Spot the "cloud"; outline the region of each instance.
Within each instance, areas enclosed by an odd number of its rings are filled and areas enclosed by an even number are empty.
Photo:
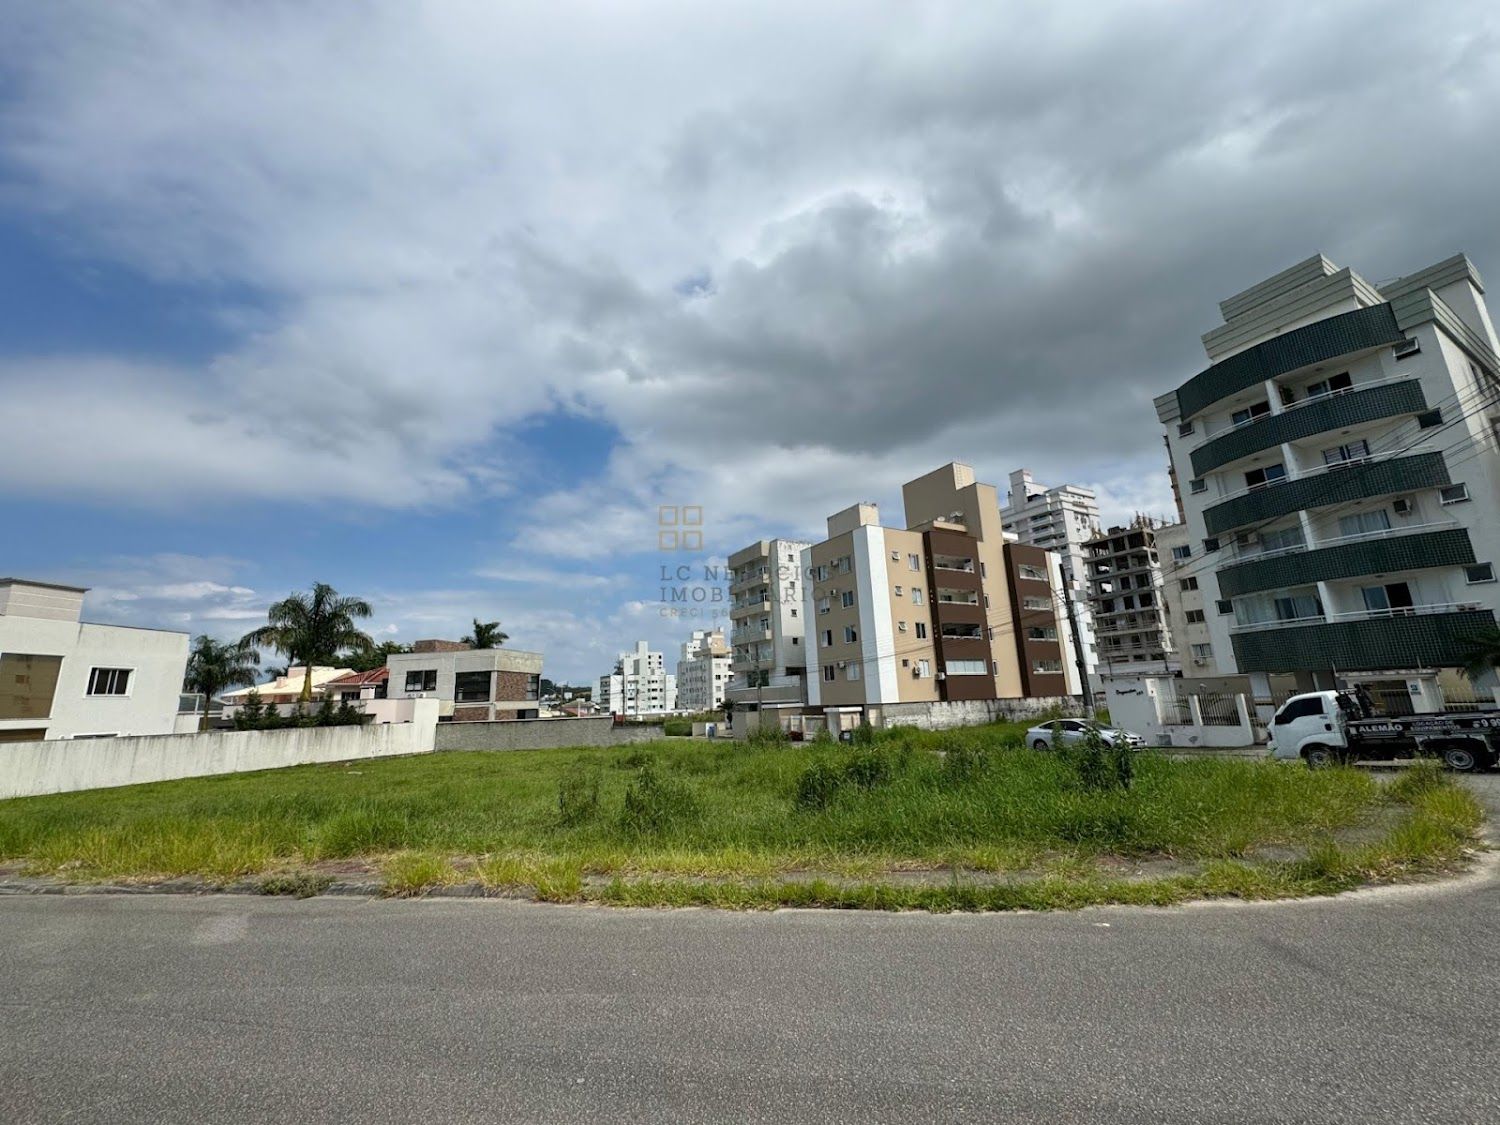
[[[692,4],[511,9],[487,4],[24,7],[3,61],[14,97],[0,119],[8,199],[69,235],[69,247],[202,292],[207,306],[240,327],[235,345],[198,366],[130,357],[9,357],[0,372],[20,438],[0,448],[0,478],[14,495],[62,494],[184,509],[204,496],[423,508],[515,494],[522,427],[556,410],[581,411],[614,427],[618,441],[601,477],[521,504],[527,560],[587,561],[651,550],[658,503],[704,503],[721,552],[778,529],[814,534],[827,513],[956,457],[997,483],[1023,463],[1045,480],[1095,483],[1114,516],[1171,504],[1151,398],[1204,365],[1196,337],[1215,323],[1214,301],[1318,249],[1374,277],[1403,273],[1464,248],[1484,267],[1500,260],[1488,189],[1500,168],[1490,136],[1500,85],[1494,7],[1474,2],[1415,9],[1390,3],[1267,4],[1240,11],[1162,3],[1116,7],[759,4],[706,21]],[[1400,59],[1399,83],[1367,60]]]

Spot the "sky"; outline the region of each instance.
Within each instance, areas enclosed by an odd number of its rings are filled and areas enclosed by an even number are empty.
[[[492,3],[487,0],[166,3],[0,0],[0,573],[88,585],[87,619],[236,637],[263,621],[268,603],[320,580],[371,601],[376,638],[459,637],[473,618],[501,621],[511,646],[545,652],[548,677],[586,683],[640,638],[673,653],[692,628],[726,624],[709,601],[681,617],[670,590],[707,599],[725,555],[764,535],[818,538],[826,515],[865,499],[900,523],[899,484],[954,459],[1002,488],[1013,469],[1097,489],[1106,520],[1172,511],[1161,433],[1150,401],[1207,365],[1198,337],[1219,323],[1217,301],[1318,251],[1378,282],[1465,250],[1481,271],[1500,276],[1500,12],[1490,3],[783,3]],[[659,534],[684,507],[702,510],[702,549],[663,550]]]

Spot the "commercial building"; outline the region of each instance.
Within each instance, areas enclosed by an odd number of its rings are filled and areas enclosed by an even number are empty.
[[[804,627],[802,554],[811,545],[804,541],[777,538],[757,541],[728,556],[730,576],[731,666],[732,677],[726,698],[737,707],[800,708],[805,701],[808,659]]]
[[[1107,678],[1118,668],[1137,674],[1145,664],[1167,673],[1178,668],[1163,598],[1163,577],[1155,540],[1156,522],[1140,516],[1127,527],[1113,527],[1085,543],[1089,602],[1094,614],[1103,674]]]
[[[1097,677],[1098,656],[1095,624],[1087,596],[1085,544],[1100,532],[1100,517],[1096,494],[1092,490],[1069,484],[1049,488],[1036,482],[1029,471],[1023,468],[1010,473],[1006,505],[1001,509],[1002,531],[1015,536],[1020,544],[1043,548],[1057,555],[1064,580],[1068,582],[1083,661],[1090,677]],[[1066,642],[1072,646],[1071,635]]]
[[[0,578],[0,743],[136,735],[156,735],[196,729],[198,715],[179,728],[178,713],[189,648],[187,633],[82,622],[81,613],[86,588],[13,578]]]
[[[650,651],[646,641],[638,641],[633,651],[621,653],[613,672],[601,677],[596,701],[603,712],[614,715],[635,716],[672,712],[678,709],[676,677],[665,672],[663,653]]]
[[[1461,253],[1405,277],[1374,284],[1318,254],[1219,303],[1225,322],[1202,336],[1209,366],[1155,402],[1182,491],[1192,571],[1213,601],[1205,619],[1220,671],[1244,672],[1262,686],[1271,672],[1296,672],[1307,685],[1387,679],[1425,711],[1463,684],[1457,673],[1472,635],[1495,624],[1500,530],[1496,338],[1478,271]]]
[[[903,486],[906,528],[882,527],[875,503],[858,503],[828,518],[826,539],[803,552],[805,583],[804,613],[812,628],[807,705],[828,714],[849,711],[865,713],[886,704],[1021,698],[1031,689],[1062,695],[1061,651],[1056,642],[1055,601],[1046,575],[1044,551],[1017,549],[1007,555],[994,485],[977,482],[971,466],[951,463]],[[1013,601],[1011,571],[1017,576]]]
[[[1189,531],[1185,522],[1155,528],[1155,539],[1162,576],[1162,598],[1165,608],[1168,629],[1184,676],[1209,677],[1219,674],[1207,621],[1209,602],[1205,597],[1201,577],[1191,551]]]
[[[389,699],[436,698],[439,702],[439,719],[459,722],[538,718],[543,654],[507,648],[475,649],[461,642],[433,639],[414,641],[411,652],[392,654],[387,658],[388,677],[386,694]]]
[[[730,677],[730,652],[722,630],[695,630],[689,641],[683,644],[676,674],[677,709],[696,713],[722,710]]]

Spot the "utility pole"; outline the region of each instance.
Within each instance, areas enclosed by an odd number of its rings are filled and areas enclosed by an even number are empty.
[[[1079,676],[1086,711],[1091,717],[1094,711],[1093,693],[1089,682],[1085,654],[1079,635],[1071,592],[1071,569],[1063,569],[1063,593],[1069,631],[1075,652],[1075,663]]]

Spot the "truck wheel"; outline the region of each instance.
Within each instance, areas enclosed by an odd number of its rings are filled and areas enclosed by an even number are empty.
[[[1478,757],[1474,751],[1466,746],[1448,746],[1442,752],[1442,760],[1445,767],[1456,772],[1476,772],[1483,768]]]
[[[1332,748],[1321,744],[1314,744],[1304,748],[1302,755],[1310,769],[1323,769],[1340,763],[1341,759],[1339,754]]]

